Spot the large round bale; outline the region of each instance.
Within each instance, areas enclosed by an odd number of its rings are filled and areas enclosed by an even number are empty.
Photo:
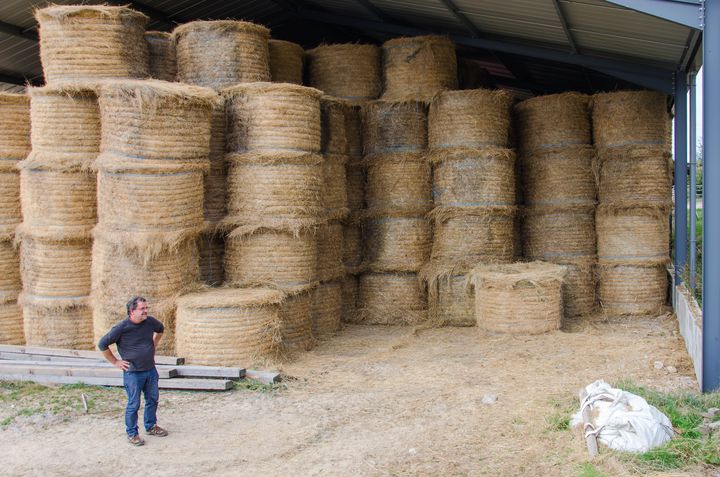
[[[346,188],[348,207],[351,211],[358,211],[365,208],[365,198],[366,172],[363,166],[362,166],[357,162],[349,162],[346,166]]]
[[[269,45],[269,63],[271,78],[272,82],[283,83],[291,83],[301,85],[303,82],[304,51],[301,45],[287,41],[274,39],[270,39],[268,43]]]
[[[624,147],[601,149],[598,154],[599,164],[599,185],[598,192],[600,204],[621,204],[631,202],[665,206],[672,202],[672,176],[673,164],[671,156],[666,147],[662,146],[630,146]]]
[[[560,329],[563,317],[562,288],[566,271],[563,266],[542,262],[518,263],[511,264],[479,265],[472,270],[471,279],[475,294],[475,313],[478,326],[485,331],[497,333],[520,334],[538,334]]]
[[[318,255],[317,274],[319,281],[325,282],[341,278],[345,273],[345,269],[343,263],[343,226],[338,222],[333,221],[329,223],[318,227],[317,240]]]
[[[29,346],[37,346],[89,350],[96,349],[93,337],[93,323],[89,297],[58,299],[36,296],[24,292],[19,299],[23,312],[25,343]]]
[[[359,273],[361,269],[363,258],[363,243],[362,228],[360,224],[351,223],[343,225],[343,263],[347,273]]]
[[[597,250],[599,261],[604,264],[663,264],[669,261],[669,223],[668,218],[669,212],[667,208],[599,205],[596,212]]]
[[[16,299],[17,293],[22,287],[20,270],[19,253],[12,240],[0,240],[0,304],[12,299]]]
[[[571,92],[535,97],[519,103],[515,108],[515,116],[517,123],[517,140],[518,148],[523,154],[547,148],[559,148],[571,146],[588,145],[592,143],[592,131],[590,119],[590,97],[584,94]]]
[[[367,180],[365,188],[365,195],[367,210],[370,215],[423,216],[432,208],[432,176],[430,164],[421,153],[392,153],[388,154],[366,156],[367,172]]]
[[[225,106],[224,101],[218,100],[214,103],[211,118],[211,131],[209,151],[209,159],[210,167],[204,179],[204,217],[208,222],[217,223],[224,218],[227,212],[227,175],[228,167],[225,157],[225,145],[226,129]]]
[[[670,122],[667,110],[666,96],[660,92],[646,91],[621,91],[608,93],[600,93],[592,96],[592,111],[593,137],[595,146],[599,148],[638,145],[665,145],[669,146],[668,142]]]
[[[348,133],[347,129],[348,123],[346,117],[351,107],[348,103],[329,96],[323,96],[320,101],[322,134],[321,143],[321,150],[324,155],[348,155]]]
[[[523,241],[523,253],[525,257],[537,260],[551,260],[558,257],[569,257],[594,256],[596,252],[595,219],[595,208],[592,204],[583,206],[529,206],[524,208],[523,213],[522,233]]]
[[[322,191],[321,202],[325,209],[326,216],[331,220],[341,220],[346,218],[349,213],[347,188],[346,167],[347,156],[343,155],[325,155],[324,160],[322,165],[324,186]]]
[[[342,282],[338,280],[334,280],[326,283],[321,283],[314,289],[312,297],[312,310],[311,314],[312,324],[312,332],[314,337],[320,339],[325,339],[330,337],[341,329],[341,319],[343,308],[343,287]]]
[[[357,276],[348,274],[343,277],[342,282],[342,310],[341,321],[344,323],[352,323],[357,321],[355,317],[357,313],[358,301],[358,294],[359,280]]]
[[[269,52],[269,30],[264,26],[248,22],[228,20],[194,21],[178,26],[173,33],[176,45],[178,80],[185,83],[208,87],[218,90],[241,83],[264,81],[270,81]]]
[[[428,157],[433,166],[433,197],[435,206],[455,206],[459,207],[478,206],[511,206],[515,204],[516,197],[515,164],[515,153],[510,149],[488,148],[484,149],[460,149],[452,151],[439,151],[431,152]]]
[[[408,325],[421,323],[427,320],[427,296],[425,291],[420,285],[417,274],[413,273],[364,273],[359,278],[357,307],[357,312],[354,317],[354,322],[364,324],[395,325]]]
[[[564,266],[567,272],[563,289],[563,304],[566,317],[586,316],[594,312],[597,306],[597,281],[596,258],[594,257],[563,257],[553,259],[552,262]]]
[[[224,281],[224,265],[225,243],[224,234],[213,231],[203,233],[199,236],[198,241],[200,281],[211,286],[220,286]]]
[[[348,104],[345,114],[346,123],[345,126],[345,133],[347,145],[347,153],[350,159],[355,161],[363,157],[363,128],[362,121],[363,115],[361,106],[356,104]]]
[[[23,324],[23,314],[22,309],[17,302],[17,293],[12,297],[8,296],[6,300],[0,300],[0,344],[17,345],[21,345],[25,343]]]
[[[458,88],[457,62],[454,44],[448,38],[440,36],[418,36],[416,37],[398,38],[387,41],[382,45],[383,55],[383,80],[384,86],[382,98],[391,101],[397,101],[411,99],[425,101],[429,101],[438,93],[445,90],[453,90]]]
[[[537,150],[532,153],[522,156],[523,191],[525,203],[529,205],[547,206],[552,205],[591,205],[596,203],[596,188],[595,175],[593,170],[594,150],[590,145],[581,145]]]
[[[17,161],[0,159],[0,240],[12,240],[16,228],[22,219],[20,193],[20,179],[19,174],[16,168]]]
[[[149,18],[141,13],[126,7],[78,5],[72,6],[54,5],[34,11],[39,25],[40,55],[46,82],[51,85],[65,83],[85,83],[110,78],[119,79],[144,78],[148,76],[148,48],[144,38],[145,28]]]
[[[476,326],[473,292],[467,285],[467,267],[457,266],[445,263],[437,263],[431,261],[423,267],[420,273],[420,280],[426,284],[428,292],[428,322],[435,326]]]
[[[380,100],[367,103],[363,109],[363,150],[365,155],[383,154],[396,152],[423,152],[427,146],[427,108],[423,103],[415,101],[395,102]]]
[[[177,64],[175,43],[171,34],[166,32],[156,31],[146,31],[145,38],[148,47],[149,59],[149,77],[157,79],[172,82],[176,81],[177,73]]]
[[[667,301],[668,277],[665,265],[617,265],[599,265],[598,296],[603,312],[608,315],[647,315],[661,312],[665,306]]]
[[[30,121],[30,97],[24,94],[6,93],[0,93],[0,130],[3,132],[0,135],[0,161],[20,160],[24,159],[30,152],[31,147],[30,138],[31,134]]]
[[[180,297],[177,302],[176,341],[176,352],[185,358],[189,364],[251,367],[258,364],[265,364],[267,360],[274,360],[280,355],[282,339],[280,311],[284,297],[281,291],[260,288],[252,289],[222,288],[193,293]]]
[[[20,165],[21,202],[25,226],[33,228],[38,227],[49,227],[59,229],[78,227],[92,227],[97,220],[96,193],[96,176],[88,171],[74,170],[54,170],[55,166],[50,161],[47,166],[33,165],[28,161],[21,161]],[[39,160],[39,155],[34,157]]]
[[[234,86],[225,90],[228,123],[227,150],[236,153],[283,150],[297,152],[319,153],[321,149],[321,130],[320,99],[322,92],[312,88],[284,83],[251,83]]]
[[[374,45],[352,44],[336,44],[334,45],[322,45],[310,50],[306,51],[309,85],[323,91],[328,95],[351,100],[368,100],[377,98],[382,91],[381,74],[381,49]]]
[[[284,291],[284,300],[281,307],[280,314],[282,342],[282,348],[284,357],[291,358],[295,355],[312,349],[315,345],[315,341],[312,334],[312,324],[313,288],[304,287],[293,291]]]
[[[384,217],[370,219],[365,222],[365,256],[369,270],[376,272],[417,272],[429,258],[432,241],[432,230],[429,222],[426,218]]]
[[[510,111],[513,99],[511,94],[503,90],[479,90],[447,91],[440,93],[430,104],[428,116],[428,145],[430,149],[475,148],[505,148],[509,146],[510,116]]]

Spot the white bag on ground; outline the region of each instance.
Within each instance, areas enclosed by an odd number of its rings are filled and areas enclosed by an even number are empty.
[[[583,425],[582,412],[585,406],[590,406],[592,421],[592,426],[585,429],[586,434],[595,433],[598,441],[612,449],[633,452],[645,452],[672,439],[674,433],[669,419],[655,407],[650,405],[642,398],[634,394],[612,387],[601,379],[585,387],[588,396],[583,400],[579,411],[572,417],[572,425]]]

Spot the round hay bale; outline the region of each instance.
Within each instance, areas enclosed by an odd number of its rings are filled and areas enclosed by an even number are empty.
[[[0,302],[0,344],[17,345],[21,345],[25,344],[23,324],[23,311],[15,299],[8,301]]]
[[[423,152],[427,146],[427,106],[418,101],[394,102],[380,100],[367,103],[363,109],[363,150],[365,155],[384,154],[394,152]]]
[[[405,216],[424,216],[432,207],[432,176],[430,164],[421,153],[392,153],[367,157],[367,179],[365,193],[368,214],[378,216],[382,215]]]
[[[552,260],[552,262],[564,266],[567,272],[563,289],[563,296],[564,312],[566,317],[586,316],[591,314],[596,311],[597,305],[597,278],[596,271],[597,261],[595,257],[582,257],[578,258],[557,258]]]
[[[534,97],[517,104],[514,110],[517,123],[518,141],[518,149],[524,154],[536,151],[540,149],[585,145],[590,145],[592,141],[592,131],[590,119],[590,96],[570,91],[566,93]]]
[[[25,342],[26,346],[36,346],[85,350],[94,350],[92,311],[89,297],[62,299],[57,299],[35,296],[24,292],[19,301],[22,307],[23,315]]]
[[[200,281],[211,286],[220,286],[224,281],[224,264],[225,240],[223,235],[211,232],[207,232],[200,235],[198,240]]]
[[[533,153],[522,157],[523,190],[524,200],[527,205],[548,206],[553,205],[576,206],[585,205],[593,205],[596,201],[596,189],[595,176],[593,170],[594,150],[592,146],[582,145],[537,150]]]
[[[2,134],[0,134],[0,160],[23,160],[30,152],[31,147],[30,138],[30,98],[26,94],[0,93],[0,130],[2,130]]]
[[[16,297],[18,291],[22,289],[20,269],[19,253],[12,240],[0,240],[0,303],[3,303],[11,297]]]
[[[15,229],[22,219],[21,211],[20,188],[20,180],[19,173],[16,169],[17,161],[0,159],[0,240],[8,240],[14,237]]]
[[[609,265],[599,265],[598,295],[603,312],[607,315],[615,316],[620,315],[650,315],[662,312],[667,302],[668,279],[667,271],[664,265],[640,265],[636,266],[624,265],[617,266]]]
[[[297,152],[319,153],[321,149],[321,128],[320,99],[322,92],[312,88],[284,83],[251,83],[234,86],[223,91],[228,100],[226,104],[229,128],[227,134],[227,150],[234,153],[285,150]]]
[[[433,166],[433,198],[435,206],[511,206],[515,204],[516,197],[515,184],[515,153],[509,149],[485,148],[487,149],[461,149],[430,153],[428,157]]]
[[[21,203],[24,223],[27,227],[53,227],[59,229],[77,227],[92,227],[97,222],[96,187],[96,178],[95,174],[85,171],[66,172],[49,169],[35,169],[25,161],[21,161],[20,166]],[[46,161],[50,166],[53,158],[36,155],[35,159]]]
[[[298,44],[287,41],[274,39],[270,39],[268,43],[269,47],[269,62],[270,74],[272,82],[281,83],[289,83],[302,85],[303,81],[304,49]]]
[[[318,254],[317,237],[313,232],[302,230],[296,233],[269,229],[258,229],[250,233],[243,233],[236,230],[230,234],[226,240],[225,265],[226,282],[236,286],[268,286],[276,288],[292,288],[312,286],[317,280],[317,264]]]
[[[635,145],[665,145],[669,146],[668,142],[670,121],[669,122],[665,95],[659,92],[649,91],[621,91],[617,92],[595,94],[592,98],[592,110],[593,138],[595,146],[599,148]]]
[[[474,149],[490,147],[495,148],[505,148],[509,146],[510,111],[513,99],[511,94],[503,90],[495,90],[475,89],[477,90],[446,91],[437,95],[430,104],[428,116],[428,145],[430,149],[468,148]]]
[[[459,327],[476,326],[473,295],[466,285],[467,275],[449,275],[446,277],[438,278],[433,285],[428,284],[428,322],[438,326],[455,326]]]
[[[572,257],[595,256],[596,252],[595,219],[595,206],[530,206],[524,208],[523,213],[522,235],[523,239],[523,253],[526,258],[537,260],[551,260],[560,257]]]
[[[156,31],[145,31],[145,39],[147,44],[149,56],[149,77],[157,79],[172,82],[176,81],[177,73],[177,64],[175,43],[171,34],[166,32]]]
[[[325,282],[340,279],[345,273],[345,269],[343,263],[343,225],[334,221],[318,227],[317,238],[318,259],[317,268],[317,277],[320,282]]]
[[[315,346],[315,342],[312,332],[312,318],[313,292],[314,288],[306,288],[290,293],[286,293],[280,311],[280,316],[283,354],[287,358],[291,358],[295,355],[302,352],[308,351]]]
[[[314,289],[312,299],[312,310],[311,314],[312,324],[312,332],[314,337],[320,339],[326,339],[332,337],[332,335],[341,329],[341,318],[343,309],[342,282],[338,280],[320,284]]]
[[[363,247],[362,228],[360,225],[352,224],[345,224],[343,227],[343,236],[342,240],[343,244],[343,263],[347,273],[357,273],[363,262]]]
[[[126,7],[80,5],[76,6],[53,5],[48,7],[35,10],[35,18],[39,23],[40,56],[46,81],[49,84],[94,82],[100,79],[113,78],[119,79],[144,78],[148,76],[148,48],[144,38],[145,28],[149,18],[141,13]]]
[[[320,101],[321,111],[321,124],[322,128],[321,149],[324,154],[348,155],[348,141],[346,127],[347,126],[346,113],[349,108],[348,104],[335,98],[327,96],[323,96]]]
[[[364,324],[387,325],[409,325],[422,323],[427,320],[427,297],[418,280],[417,273],[365,273],[360,276],[358,288],[358,310],[355,316],[355,322]]]
[[[323,191],[323,157],[317,154],[291,153],[286,152],[279,154],[250,153],[242,154],[229,154],[226,159],[229,164],[227,182],[228,186],[227,221],[239,225],[251,223],[259,218],[276,221],[319,218],[324,214],[324,208],[321,202]]]
[[[563,266],[542,262],[518,263],[511,264],[481,265],[473,269],[470,276],[475,292],[475,312],[478,326],[487,332],[517,334],[538,334],[560,329],[563,316],[562,287],[566,271]]]
[[[446,37],[430,35],[404,38],[398,38],[387,41],[382,45],[383,55],[383,78],[384,88],[382,98],[387,100],[396,101],[411,99],[425,101],[429,101],[438,93],[445,90],[453,90],[458,88],[457,63],[454,44]]]
[[[346,122],[345,127],[345,131],[347,146],[347,155],[352,159],[356,160],[362,158],[363,154],[363,138],[362,115],[362,108],[358,105],[353,105],[349,104],[345,112],[345,116]]]
[[[366,100],[378,98],[382,90],[381,75],[381,49],[375,45],[351,44],[336,44],[334,45],[321,45],[313,49],[306,51],[309,85],[323,91],[328,95],[351,100]]]
[[[672,187],[673,165],[671,155],[664,146],[630,146],[624,147],[601,149],[598,154],[599,164],[599,179],[598,196],[601,204],[621,204],[631,202],[635,204],[643,203],[649,206],[669,206],[672,202]]]
[[[342,310],[341,321],[344,323],[353,323],[357,321],[356,317],[358,304],[358,294],[359,280],[356,275],[345,275],[342,280]]]
[[[431,212],[431,216],[434,220],[434,230],[431,257],[434,261],[457,263],[461,262],[472,263],[501,262],[510,262],[513,258],[513,234],[515,207],[437,207]]]
[[[102,128],[102,152],[116,154],[144,160],[149,159],[171,162],[198,162],[207,163],[211,129],[211,112],[218,95],[211,90],[189,85],[153,80],[140,81],[114,81],[102,83],[98,97]]]
[[[346,167],[346,191],[349,211],[358,211],[365,208],[365,191],[366,177],[364,168],[358,165],[348,164]]]
[[[284,294],[276,290],[223,288],[193,293],[180,297],[177,302],[176,341],[176,351],[192,364],[223,366],[241,366],[248,367],[277,358],[281,348],[282,336],[280,332],[280,309]]]
[[[225,145],[226,129],[225,106],[224,101],[219,100],[214,103],[211,120],[210,152],[209,157],[210,167],[204,179],[204,218],[211,223],[216,223],[223,219],[227,212],[227,175],[228,167],[225,157]]]
[[[384,218],[371,219],[365,222],[365,255],[369,271],[377,272],[417,272],[424,263],[429,259],[432,242],[432,231],[429,221],[424,218],[409,218],[388,217]]]
[[[177,69],[178,80],[182,82],[212,88],[218,90],[241,83],[264,81],[270,81],[269,50],[269,30],[264,26],[248,22],[228,20],[194,21],[178,26],[173,32],[176,45]]]
[[[646,207],[621,207],[601,205],[597,207],[596,216],[597,248],[599,261],[604,265],[615,264],[619,265],[640,264],[646,265],[653,264],[666,264],[669,260],[669,212],[668,208]]]
[[[346,218],[349,212],[347,190],[346,165],[347,155],[325,155],[322,167],[323,171],[324,186],[322,190],[322,194],[321,201],[325,209],[325,213],[329,219],[340,220]]]

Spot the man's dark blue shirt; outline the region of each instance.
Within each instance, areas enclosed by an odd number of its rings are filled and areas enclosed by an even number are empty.
[[[111,344],[117,344],[118,351],[122,359],[130,363],[129,371],[146,371],[151,369],[155,366],[154,357],[155,353],[153,339],[153,333],[164,333],[164,325],[154,317],[148,316],[144,321],[138,324],[134,323],[128,318],[115,325],[108,333],[99,340],[98,347],[101,351],[106,351]]]

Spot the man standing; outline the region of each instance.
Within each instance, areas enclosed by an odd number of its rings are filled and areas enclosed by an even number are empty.
[[[148,316],[148,302],[142,297],[133,297],[126,305],[128,317],[114,326],[107,334],[100,339],[98,346],[106,360],[123,371],[123,380],[128,399],[125,414],[126,431],[129,443],[136,446],[142,446],[144,441],[138,434],[137,424],[141,393],[145,395],[144,426],[148,435],[163,437],[168,435],[167,431],[157,425],[156,413],[159,399],[158,376],[154,361],[155,351],[164,331],[164,325],[152,316]],[[121,360],[117,358],[109,348],[110,344],[116,344]]]

